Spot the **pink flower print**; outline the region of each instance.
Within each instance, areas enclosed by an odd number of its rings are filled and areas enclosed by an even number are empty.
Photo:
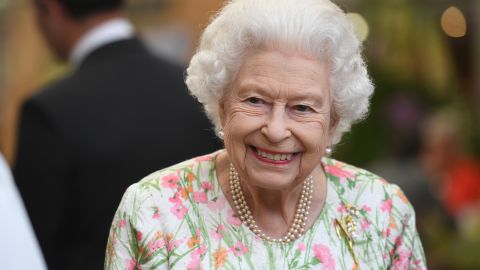
[[[208,199],[206,193],[202,191],[203,192],[193,192],[193,198],[195,202],[200,203],[207,203],[208,201]]]
[[[395,249],[394,248],[390,250],[390,258],[393,258],[395,253]]]
[[[198,266],[200,255],[192,251],[190,260],[187,266],[187,269],[190,270],[196,270]],[[201,270],[201,267],[200,268]]]
[[[211,200],[207,203],[207,207],[212,211],[219,211],[223,209],[226,203],[226,199],[224,198],[219,198],[217,197]]]
[[[158,219],[160,218],[159,209],[158,207],[154,207],[153,210],[152,219]]]
[[[238,256],[242,256],[244,254],[248,252],[248,248],[240,241],[238,241],[235,245],[230,248],[230,249],[234,254],[234,255],[238,257]]]
[[[166,245],[167,252],[169,252],[173,251],[176,247],[180,245],[181,241],[179,240],[175,240],[170,242]]]
[[[325,171],[330,174],[339,178],[347,178],[352,179],[354,178],[354,174],[348,171],[342,169],[336,166],[328,165],[326,166],[325,167]]]
[[[212,184],[208,181],[203,181],[202,184],[202,188],[206,191],[211,190],[212,188]]]
[[[381,207],[381,211],[390,213],[392,209],[392,199],[390,198],[387,199],[382,201],[381,204],[380,209]]]
[[[199,259],[206,251],[206,249],[205,245],[200,245],[199,247],[194,249],[191,254],[191,258],[188,265],[187,264],[187,269],[191,270],[202,269],[202,265],[201,264],[199,265],[200,262]]]
[[[137,241],[141,241],[142,239],[143,234],[142,233],[141,231],[137,231],[136,236]]]
[[[241,220],[240,220],[231,208],[227,211],[228,216],[227,217],[227,222],[232,225],[238,227],[242,224]]]
[[[382,230],[381,233],[383,238],[391,237],[390,236],[391,232],[390,228],[385,229],[387,230]]]
[[[363,231],[367,231],[370,227],[370,223],[367,219],[363,219],[361,223],[361,227]]]
[[[322,244],[317,244],[313,246],[313,250],[314,254],[318,261],[322,263],[322,269],[331,270],[335,269],[335,262],[330,250],[328,247]]]
[[[180,197],[180,193],[178,192],[176,192],[173,197],[169,198],[169,202],[176,204],[180,204],[182,201]]]
[[[405,248],[400,248],[398,252],[399,256],[400,257],[406,259],[404,258],[409,259],[411,257],[412,253],[412,251]]]
[[[161,178],[162,182],[162,187],[167,188],[176,189],[177,187],[177,183],[179,180],[178,175],[175,173],[171,173]]]
[[[206,253],[207,249],[205,244],[203,244],[201,245],[192,252],[194,252],[198,253],[200,255],[204,255]]]
[[[305,249],[305,244],[303,243],[299,243],[297,247],[297,249],[301,252],[303,252]]]
[[[176,204],[171,208],[171,212],[179,219],[183,219],[187,211],[187,209],[184,205],[180,203],[181,204]]]
[[[224,226],[223,224],[219,224],[215,230],[211,230],[211,236],[215,239],[219,240],[223,238],[223,236],[222,231],[224,230]]]
[[[395,246],[399,247],[400,246],[402,245],[403,241],[402,237],[400,236],[398,236],[395,240]]]
[[[365,212],[370,212],[371,210],[371,208],[367,205],[363,205],[362,208]]]
[[[126,220],[124,219],[122,219],[118,221],[118,227],[121,228],[125,227],[126,225]]]
[[[345,205],[346,204],[341,203],[337,208],[337,212],[342,213],[347,213],[347,209]]]
[[[141,269],[138,265],[137,267],[137,263],[135,259],[131,259],[127,260],[127,267],[126,269],[128,270]]]
[[[166,240],[166,245],[167,252],[171,252],[183,242],[183,240],[181,239],[177,240],[173,240],[173,236],[169,235]]]
[[[392,267],[393,270],[400,270],[409,269],[409,263],[411,255],[411,251],[404,249],[400,249],[397,254],[399,255],[397,256],[396,256],[393,262]]]
[[[163,239],[157,239],[159,240],[154,240],[150,241],[147,245],[149,250],[148,255],[150,256],[156,251],[159,249],[164,247],[165,245],[165,240]]]

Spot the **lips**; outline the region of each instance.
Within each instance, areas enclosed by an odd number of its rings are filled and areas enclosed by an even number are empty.
[[[294,157],[297,154],[294,152],[276,152],[254,147],[252,147],[253,152],[254,152],[259,159],[272,163],[282,163],[282,164],[290,162]]]

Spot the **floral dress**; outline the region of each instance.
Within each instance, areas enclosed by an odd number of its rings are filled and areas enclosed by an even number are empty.
[[[400,189],[369,172],[329,158],[322,158],[322,164],[327,176],[327,196],[323,210],[314,224],[302,237],[288,244],[268,242],[259,238],[240,221],[227,201],[218,183],[215,167],[215,158],[219,152],[192,159],[154,173],[128,188],[115,215],[110,231],[104,269],[305,269],[426,269],[424,254],[415,226],[414,210]]]

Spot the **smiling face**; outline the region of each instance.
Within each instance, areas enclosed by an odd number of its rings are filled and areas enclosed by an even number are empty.
[[[253,52],[246,56],[245,61],[239,69],[238,74],[220,103],[220,116],[224,132],[225,147],[232,162],[239,173],[242,180],[252,186],[272,190],[279,190],[291,188],[300,183],[315,169],[320,169],[320,160],[335,128],[331,118],[331,99],[328,62],[315,59],[298,53],[276,50],[262,50]]]

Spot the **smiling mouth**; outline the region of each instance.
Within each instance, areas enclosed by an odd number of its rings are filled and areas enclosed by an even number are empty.
[[[298,153],[299,152],[274,152],[263,149],[258,148],[251,146],[252,149],[256,156],[262,160],[274,163],[287,163],[293,159]]]

